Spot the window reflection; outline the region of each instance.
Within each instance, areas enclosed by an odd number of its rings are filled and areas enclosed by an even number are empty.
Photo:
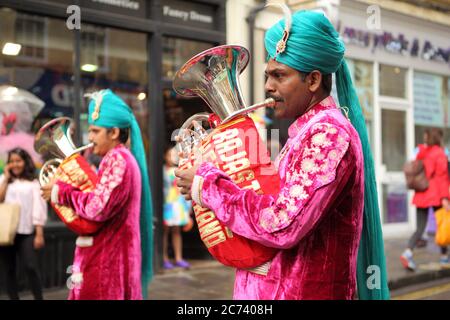
[[[149,119],[148,103],[147,44],[146,34],[84,24],[81,30],[81,65],[83,93],[87,93],[103,89],[110,89],[120,96],[133,110],[140,126],[147,155],[149,155],[149,129],[148,125]],[[84,99],[82,108],[81,123],[84,143],[87,143],[87,115],[88,99]]]
[[[386,167],[387,171],[402,171],[404,163],[406,162],[406,123],[405,125],[406,117],[404,111],[382,110],[382,155],[383,163]]]
[[[348,60],[348,65],[351,72],[354,85],[363,113],[368,131],[369,141],[371,143],[372,151],[374,153],[373,146],[374,148],[373,137],[373,96],[374,98],[373,89],[373,63],[357,60]]]
[[[393,97],[400,98],[407,98],[406,81],[407,69],[394,66],[380,64],[379,79],[380,95]]]
[[[166,79],[172,80],[178,70],[182,67],[184,63],[197,54],[214,46],[214,44],[197,41],[187,40],[183,39],[167,37],[163,39],[163,75]]]
[[[18,13],[17,18],[15,23],[17,43],[21,45],[22,49],[20,52],[19,57],[45,61],[46,53],[45,46],[46,48],[47,25],[48,19],[44,18],[44,17]]]
[[[424,131],[428,128],[437,127],[442,129],[444,133],[444,145],[450,160],[450,101],[449,97],[450,87],[450,78],[434,74],[414,71],[414,113],[415,135],[415,141],[416,145],[422,143]]]
[[[62,116],[73,117],[73,62],[74,42],[73,33],[66,28],[65,21],[51,18],[22,13],[6,8],[0,8],[0,85],[7,85],[14,86],[32,93],[45,102],[45,106],[38,114],[18,112],[23,107],[18,105],[8,109],[8,114],[4,112],[0,113],[0,172],[2,172],[5,164],[8,150],[14,147],[22,147],[30,153],[38,166],[42,165],[43,160],[34,150],[34,133],[45,123],[51,119]],[[50,221],[59,221],[55,214],[49,214]],[[5,125],[9,127],[3,130]]]
[[[45,107],[35,121],[32,131],[37,130],[44,123],[50,119],[60,116],[73,116],[73,102],[71,93],[73,82],[73,34],[66,28],[64,20],[55,19],[22,13],[4,7],[0,11],[0,47],[4,48],[6,43],[20,44],[21,48],[17,55],[0,54],[0,84],[9,84],[30,91],[45,102]]]
[[[399,223],[408,221],[407,198],[407,191],[404,185],[393,185],[383,184],[382,190],[383,192],[383,223]]]
[[[373,63],[359,60],[350,59],[346,59],[347,63],[352,79],[364,116],[368,134],[369,141],[371,145],[372,153],[374,153],[373,122],[373,103],[374,99],[373,84]],[[339,105],[335,77],[333,74],[333,85],[331,93],[332,97],[334,98],[337,105]]]
[[[211,110],[201,98],[189,98],[178,95],[174,90],[170,89],[165,89],[163,93],[164,99],[165,116],[166,130],[166,138],[165,140],[169,142],[175,136],[174,132],[181,127],[182,124],[191,116],[197,113],[203,112],[207,112],[211,113]],[[174,142],[172,140],[172,145]]]

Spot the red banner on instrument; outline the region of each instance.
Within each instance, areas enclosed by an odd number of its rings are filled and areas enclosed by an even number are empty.
[[[195,157],[201,157],[202,162],[210,162],[223,171],[241,188],[249,188],[260,194],[275,194],[279,192],[279,176],[272,164],[266,146],[260,137],[253,120],[246,116],[240,116],[233,120],[220,125],[214,129],[203,142],[198,155],[191,154],[189,161],[180,165],[180,169],[191,167]],[[272,259],[278,249],[266,247],[254,241],[235,234],[219,221],[212,210],[194,204],[195,215],[201,238],[208,250],[218,261],[227,266],[244,269],[254,268]]]
[[[97,176],[86,160],[80,154],[74,154],[63,161],[58,168],[55,177],[56,179],[71,185],[77,188],[83,192],[89,192],[94,189],[97,181]],[[103,225],[99,222],[91,221],[80,217],[73,209],[69,207],[51,203],[51,204],[59,218],[66,224],[69,229],[80,235],[88,235],[93,234]]]

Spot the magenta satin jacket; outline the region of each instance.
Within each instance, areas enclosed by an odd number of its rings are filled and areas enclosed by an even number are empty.
[[[220,220],[234,232],[270,247],[279,248],[279,252],[266,266],[266,276],[245,270],[237,270],[234,291],[234,299],[353,299],[356,289],[356,263],[363,218],[364,188],[363,155],[359,137],[355,129],[336,106],[332,97],[328,97],[297,119],[289,128],[289,139],[275,162],[281,181],[281,189],[278,195],[258,195],[252,190],[238,188],[226,174],[209,163],[203,163],[197,171],[193,186],[198,185],[201,205],[212,209]]]
[[[105,300],[142,299],[141,284],[141,262],[140,229],[139,225],[141,185],[140,171],[137,162],[129,150],[121,144],[107,153],[100,164],[98,175],[98,181],[94,191],[89,193],[80,191],[69,185],[58,181],[58,203],[70,206],[83,218],[104,223],[100,230],[90,239],[78,238],[72,269],[68,271],[68,284],[71,289],[69,299],[80,300],[94,299]]]

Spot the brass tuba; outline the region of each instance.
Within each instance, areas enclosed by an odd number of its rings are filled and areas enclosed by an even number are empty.
[[[275,107],[275,99],[269,98],[263,102],[246,107],[239,81],[239,76],[244,70],[248,64],[250,55],[248,50],[242,46],[234,45],[222,45],[207,50],[200,53],[189,60],[176,74],[173,83],[174,90],[181,95],[191,97],[199,96],[206,102],[213,112],[220,120],[221,123],[225,123],[240,115],[245,114],[262,107]],[[178,151],[188,155],[201,141],[207,135],[205,130],[201,128],[201,123],[209,119],[209,114],[205,113],[198,113],[187,119],[181,127],[177,139]]]
[[[42,127],[40,129],[36,135],[35,140],[34,147],[37,152],[42,155],[44,159],[52,158],[44,163],[39,174],[39,181],[41,185],[47,184],[51,179],[59,166],[64,160],[72,155],[92,147],[93,143],[77,148],[75,146],[71,138],[74,125],[73,120],[67,117],[59,117],[48,122]]]
[[[209,49],[191,58],[176,74],[173,84],[175,92],[185,96],[200,96],[212,110],[213,114],[204,113],[196,114],[186,120],[176,138],[181,158],[179,164],[180,169],[186,169],[202,159],[210,162],[223,171],[241,188],[252,188],[256,193],[275,194],[279,191],[279,178],[270,161],[266,146],[259,135],[255,123],[245,114],[259,107],[274,107],[275,101],[271,98],[261,103],[246,107],[241,91],[238,76],[249,63],[249,51],[243,47],[234,45],[225,45]],[[276,253],[277,249],[267,247],[234,233],[221,223],[210,209],[194,204],[194,211],[201,239],[213,257],[225,265],[247,270],[264,275],[267,270],[268,263]],[[201,125],[208,121],[213,130],[209,133]]]
[[[92,147],[93,143],[77,148],[75,146],[72,140],[71,135],[74,125],[73,121],[67,117],[61,117],[50,121],[41,128],[36,135],[34,146],[35,150],[42,155],[44,159],[52,158],[44,163],[39,175],[39,181],[41,185],[47,184],[51,179],[55,178],[83,192],[91,192],[95,187],[97,180],[97,175],[86,160],[79,153],[84,150]],[[71,208],[66,206],[51,202],[52,206],[59,217],[71,230],[80,235],[89,235],[93,234],[101,227],[101,223],[85,219],[81,217]]]

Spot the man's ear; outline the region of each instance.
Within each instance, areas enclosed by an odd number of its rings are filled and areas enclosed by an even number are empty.
[[[120,129],[115,127],[109,130],[109,134],[112,140],[118,140],[119,138],[120,133]]]
[[[315,70],[311,72],[310,73],[308,76],[309,79],[308,80],[309,90],[314,93],[318,91],[321,86],[321,85],[323,78],[321,72],[317,70]]]

